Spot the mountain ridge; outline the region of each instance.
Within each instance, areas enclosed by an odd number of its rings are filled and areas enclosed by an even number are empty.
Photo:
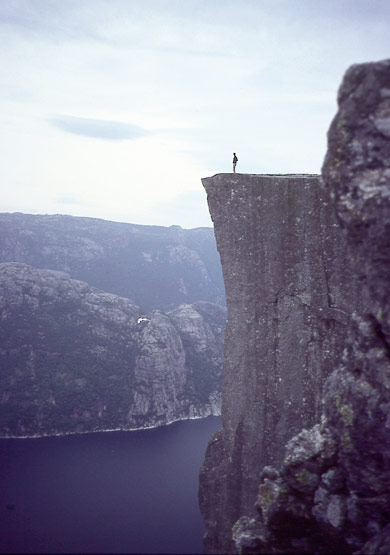
[[[223,307],[202,301],[177,307],[171,314],[155,310],[145,314],[129,299],[98,290],[81,281],[72,279],[63,272],[36,269],[21,263],[0,263],[0,334],[1,338],[0,357],[1,372],[0,433],[3,437],[49,435],[118,429],[127,430],[163,425],[181,419],[202,417],[220,412],[220,378],[225,311]]]
[[[179,227],[146,226],[89,218],[59,215],[34,215],[19,213],[0,213],[0,262],[23,262],[37,268],[66,271],[73,279],[79,279],[108,292],[133,299],[136,304],[146,311],[153,309],[170,310],[181,304],[203,300],[224,305],[224,286],[212,228],[197,228],[188,231]]]

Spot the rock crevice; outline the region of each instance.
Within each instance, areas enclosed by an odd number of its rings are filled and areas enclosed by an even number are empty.
[[[267,465],[281,465],[287,441],[304,426],[309,427],[319,421],[324,381],[341,357],[346,329],[352,310],[359,303],[345,242],[337,236],[338,225],[330,199],[321,186],[320,176],[311,175],[259,175],[220,174],[202,180],[206,190],[222,265],[227,300],[228,318],[225,335],[222,414],[223,428],[218,440],[211,445],[201,474],[200,489],[201,508],[206,520],[205,552],[225,552],[233,549],[231,528],[239,516],[253,512],[261,469]],[[217,507],[217,503],[224,504],[224,511]]]
[[[323,194],[331,198],[341,228],[333,223],[336,242],[347,246],[344,257],[353,270],[352,274],[329,271],[327,280],[333,307],[344,312],[355,310],[342,329],[342,356],[337,356],[339,337],[329,328],[327,332],[327,342],[332,336],[328,358],[323,343],[317,354],[318,371],[323,377],[326,367],[333,370],[324,384],[321,417],[313,427],[306,427],[288,442],[284,459],[278,465],[262,467],[259,483],[254,489],[257,513],[253,514],[249,508],[233,526],[234,548],[240,553],[357,553],[385,555],[390,552],[390,364],[389,347],[390,315],[390,116],[388,100],[390,88],[390,59],[382,62],[352,66],[346,73],[339,92],[339,110],[328,132],[328,149],[323,168]],[[210,534],[206,539],[216,551],[224,551],[221,542],[209,527]],[[330,261],[331,242],[326,241],[324,259]],[[224,429],[221,434],[227,445],[229,437]],[[348,286],[355,290],[352,300],[347,291]],[[221,511],[217,518],[223,520],[226,511]],[[248,341],[246,348],[253,352],[253,345]],[[317,335],[316,326],[311,325],[313,336]],[[316,368],[312,358],[311,369]],[[224,390],[224,399],[230,395]]]

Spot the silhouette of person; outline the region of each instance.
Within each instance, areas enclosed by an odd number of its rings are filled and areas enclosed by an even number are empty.
[[[234,154],[233,152],[233,173],[236,173],[236,165],[238,161],[238,159],[235,152]]]

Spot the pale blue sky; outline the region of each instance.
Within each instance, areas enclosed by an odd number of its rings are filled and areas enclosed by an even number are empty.
[[[0,79],[2,212],[60,213],[147,224],[193,227],[211,225],[200,177],[231,171],[232,151],[238,152],[238,171],[244,173],[319,173],[326,150],[326,133],[336,109],[337,90],[345,71],[351,64],[390,58],[390,1],[384,0],[153,0],[0,0]]]

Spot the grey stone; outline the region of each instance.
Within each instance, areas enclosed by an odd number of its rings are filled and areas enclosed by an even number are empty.
[[[330,199],[321,185],[320,177],[315,175],[261,175],[220,174],[203,180],[214,225],[217,244],[221,259],[227,297],[228,319],[225,338],[223,392],[223,429],[220,438],[221,451],[209,450],[201,475],[201,509],[206,522],[205,552],[224,552],[235,550],[231,538],[231,527],[241,515],[253,516],[260,474],[265,465],[280,466],[284,458],[286,443],[304,427],[308,428],[320,420],[323,385],[326,378],[341,359],[350,314],[360,301],[351,266]],[[297,482],[303,490],[313,491],[321,478],[308,465]],[[313,457],[321,451],[322,442],[331,443],[318,433],[307,437]],[[297,480],[292,468],[288,480]],[[305,444],[303,448],[305,457],[309,447]],[[218,473],[211,470],[218,464]],[[219,452],[225,453],[221,462]]]
[[[342,490],[345,484],[345,477],[341,469],[337,468],[333,468],[321,475],[321,480],[324,485],[329,492],[334,493],[340,490]]]
[[[1,263],[0,268],[0,361],[1,370],[0,436],[28,436],[153,427],[179,420],[219,414],[221,401],[220,380],[222,361],[223,335],[226,312],[223,307],[204,302],[180,306],[170,313],[165,314],[157,310],[145,314],[129,299],[98,290],[61,272],[35,269],[23,263]]]
[[[274,497],[272,522],[262,513],[255,520],[267,527],[261,533],[263,551],[273,553],[283,548],[285,553],[297,553],[297,539],[304,553],[388,553],[390,544],[389,520],[390,516],[390,440],[388,423],[390,394],[390,234],[390,143],[387,122],[389,111],[390,59],[382,62],[352,66],[347,72],[339,91],[339,110],[328,132],[328,150],[323,169],[324,186],[331,194],[339,221],[348,245],[359,286],[359,295],[365,300],[349,321],[342,360],[326,381],[321,426],[300,434],[291,442],[280,473],[273,483],[265,478],[259,487],[274,491],[284,487],[284,495]],[[298,487],[291,478],[292,472],[303,472],[309,465],[312,473],[318,475],[319,485],[312,495]],[[285,528],[287,514],[294,520],[301,517],[303,499],[306,525],[299,530]],[[334,455],[329,457],[326,448],[326,437],[331,439]],[[317,441],[307,441],[307,435],[317,437]],[[257,523],[250,523],[252,531]],[[281,545],[282,535],[286,541]]]
[[[390,523],[379,532],[371,537],[362,548],[362,549],[357,552],[360,555],[388,555],[390,552]],[[254,538],[252,538],[252,542],[257,540]]]
[[[261,526],[257,520],[249,518],[245,516],[240,518],[234,526],[232,532],[232,536],[235,543],[235,547],[238,553],[262,553],[263,547],[267,544],[266,537],[262,537],[262,533],[266,532],[266,528]]]
[[[334,528],[338,533],[342,533],[346,515],[346,501],[344,495],[330,494],[325,490],[319,487],[315,494],[314,501],[313,514],[323,527]]]

